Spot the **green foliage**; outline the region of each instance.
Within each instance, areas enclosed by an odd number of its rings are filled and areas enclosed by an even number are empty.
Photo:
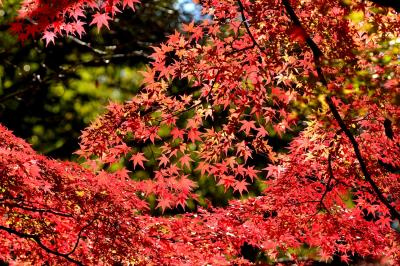
[[[104,112],[109,101],[122,102],[132,97],[139,88],[142,78],[139,71],[143,70],[153,49],[149,46],[158,44],[177,27],[178,20],[182,18],[174,7],[175,1],[170,0],[156,1],[144,1],[138,8],[138,12],[126,11],[113,22],[113,30],[99,34],[94,29],[80,40],[70,36],[54,45],[46,47],[42,40],[29,40],[22,44],[6,30],[7,25],[16,14],[20,2],[11,0],[4,3],[0,10],[0,24],[4,28],[0,32],[0,60],[5,63],[0,66],[0,120],[19,136],[26,139],[41,153],[64,159],[70,158],[72,152],[78,149],[78,139],[81,131],[98,115]]]

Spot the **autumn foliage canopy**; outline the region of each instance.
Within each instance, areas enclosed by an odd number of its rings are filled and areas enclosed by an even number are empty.
[[[124,104],[113,103],[82,133],[79,154],[86,162],[82,165],[54,160],[35,153],[26,142],[16,137],[6,127],[0,126],[0,259],[18,264],[139,265],[247,265],[263,259],[273,263],[284,257],[300,264],[308,262],[298,255],[300,248],[315,249],[313,260],[330,261],[336,256],[346,263],[356,254],[362,257],[384,258],[388,265],[400,265],[400,159],[399,94],[400,18],[395,1],[327,0],[203,0],[203,21],[184,25],[164,43],[154,49],[151,66],[143,73],[144,83],[139,93]],[[9,29],[23,42],[31,38],[42,38],[47,45],[52,45],[65,36],[82,37],[92,26],[101,31],[109,29],[114,18],[139,4],[139,0],[24,0],[17,17]],[[199,179],[214,179],[216,184],[238,196],[226,206],[218,207],[200,197],[198,191]],[[108,166],[121,161],[135,170],[144,169],[150,173],[150,179],[132,179],[127,168],[107,172]],[[275,148],[270,141],[290,136],[290,141],[285,150]],[[151,215],[148,197],[154,197],[161,215]],[[263,184],[261,193],[252,198],[248,193],[256,182]],[[243,254],[244,245],[257,251],[257,258],[251,259]],[[150,154],[143,150],[144,145],[155,147],[160,151]],[[188,201],[197,207],[188,211]],[[173,209],[187,210],[176,214]]]

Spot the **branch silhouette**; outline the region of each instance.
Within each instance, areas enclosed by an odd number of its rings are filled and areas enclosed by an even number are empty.
[[[341,129],[350,141],[357,159],[360,165],[361,170],[367,182],[369,183],[380,202],[384,204],[390,212],[392,216],[400,221],[400,214],[390,203],[379,188],[373,179],[367,168],[365,161],[362,155],[360,150],[359,145],[354,136],[351,132],[347,127],[339,112],[330,95],[325,97],[325,99],[331,112],[338,124]],[[314,59],[314,63],[317,70],[318,78],[321,83],[322,83],[326,88],[328,84],[321,67],[320,59],[323,55],[322,51],[305,30],[303,26],[290,3],[289,0],[282,0],[282,4],[283,4],[292,22],[298,27],[302,29],[306,36],[306,42],[312,51]]]

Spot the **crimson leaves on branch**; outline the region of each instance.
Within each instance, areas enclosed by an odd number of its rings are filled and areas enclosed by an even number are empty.
[[[351,255],[385,258],[385,264],[400,264],[399,222],[400,218],[399,79],[400,19],[393,6],[384,1],[240,0],[204,0],[202,4],[206,20],[185,25],[162,45],[154,48],[153,62],[144,73],[144,85],[140,93],[124,104],[110,104],[106,113],[98,118],[82,133],[79,154],[86,159],[86,168],[73,163],[55,161],[37,154],[22,140],[15,137],[5,127],[0,127],[0,155],[1,190],[0,259],[10,262],[40,264],[84,264],[219,265],[251,263],[242,251],[250,246],[271,263],[283,256],[299,263],[308,263],[297,254],[305,246],[314,248],[313,260],[329,261],[335,256],[348,263]],[[134,9],[137,0],[67,0],[55,1],[25,0],[15,21],[10,28],[22,41],[40,36],[50,45],[67,34],[81,37],[92,24],[99,30],[111,27],[110,22],[128,7]],[[224,208],[210,206],[176,216],[151,216],[146,198],[156,196],[156,207],[163,211],[174,207],[186,208],[188,200],[200,201],[197,191],[199,177],[213,178],[223,189],[245,194],[253,182],[262,182],[265,188],[259,197],[232,201]],[[151,179],[132,180],[125,168],[112,173],[105,171],[104,166],[127,160],[135,170],[144,169],[153,171]],[[283,136],[289,133],[296,134],[286,151],[276,151],[268,142],[273,135]],[[179,80],[185,80],[191,89],[177,95],[171,88]],[[149,153],[139,147],[150,144],[158,151]],[[253,158],[262,155],[265,168],[261,168]],[[150,160],[155,161],[155,166],[149,167]]]

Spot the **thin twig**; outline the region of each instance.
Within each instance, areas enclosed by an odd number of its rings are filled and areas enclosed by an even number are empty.
[[[331,183],[334,178],[334,176],[332,168],[332,158],[331,153],[329,153],[328,158],[328,172],[329,176],[328,181],[326,185],[324,193],[323,193],[319,202],[321,206],[322,204],[324,207],[323,203],[324,199],[328,192],[332,190],[332,188]],[[325,208],[329,213],[329,210]]]
[[[84,230],[85,230],[94,223],[95,220],[97,220],[97,217],[96,217],[87,224],[83,227],[81,229],[78,234],[76,242],[72,250],[64,255],[67,255],[68,256],[75,252],[75,251],[79,244],[81,237],[82,234]]]
[[[70,35],[67,37],[76,43],[80,45],[84,46],[88,48],[94,52],[101,55],[104,55],[109,54],[106,51],[98,49],[94,47],[92,47],[91,43],[88,43],[81,40],[73,36]]]
[[[250,27],[244,12],[245,10],[243,5],[241,1],[239,0],[237,2],[239,7],[239,11],[241,15],[242,21],[244,22],[245,28],[249,36],[253,43],[252,49],[255,45],[264,55],[268,56],[265,51],[265,49],[260,46],[256,40],[250,29]],[[247,50],[250,47],[246,47]]]
[[[19,205],[18,203],[3,203],[3,204],[12,208],[16,208],[33,212],[42,213],[50,213],[58,216],[67,217],[72,217],[72,214],[61,212],[49,209],[39,208],[34,207],[30,206]]]

